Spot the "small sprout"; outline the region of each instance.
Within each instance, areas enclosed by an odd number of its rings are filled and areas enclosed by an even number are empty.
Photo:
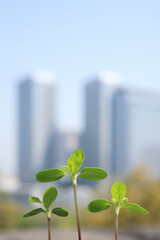
[[[131,203],[127,203],[128,201],[128,200],[125,196],[127,191],[126,187],[123,183],[119,182],[118,182],[112,185],[111,192],[113,198],[111,201],[111,202],[105,199],[101,199],[95,200],[89,203],[88,208],[89,211],[92,212],[97,212],[105,210],[109,208],[109,207],[113,207],[115,211],[115,240],[118,240],[118,219],[119,213],[122,208],[126,208],[132,211],[140,214],[145,215],[149,213],[147,210],[140,206],[136,204]]]
[[[76,215],[77,222],[78,238],[80,240],[81,240],[81,234],[79,216],[78,210],[77,191],[77,178],[78,176],[84,179],[89,180],[101,180],[106,178],[107,176],[107,172],[100,168],[90,167],[86,167],[79,171],[82,165],[85,158],[84,154],[81,148],[80,150],[75,151],[69,158],[67,162],[67,166],[61,166],[62,170],[58,169],[52,169],[44,170],[38,173],[37,172],[36,179],[40,182],[48,182],[55,181],[63,177],[64,175],[69,177],[72,181],[74,194],[74,198]]]
[[[51,218],[51,213],[52,213],[59,216],[64,217],[68,216],[68,211],[63,208],[58,207],[50,209],[51,204],[54,202],[57,196],[57,191],[55,187],[50,187],[44,192],[43,197],[43,201],[42,201],[37,197],[35,197],[33,196],[28,199],[30,202],[36,203],[40,203],[43,207],[44,208],[38,208],[31,211],[25,214],[23,217],[30,217],[36,215],[40,213],[42,213],[46,214],[48,223],[48,240],[51,240],[51,228],[50,224]]]
[[[83,168],[80,172],[78,172],[81,167],[85,157],[83,152],[80,148],[79,150],[75,151],[70,157],[67,162],[67,166],[61,166],[61,169],[51,169],[43,170],[37,173],[36,176],[37,181],[45,183],[45,182],[49,182],[54,181],[61,179],[65,175],[71,178],[73,183],[74,183],[78,182],[76,181],[78,176],[84,179],[89,180],[101,180],[106,178],[107,176],[107,172],[100,168],[91,167],[87,167]]]

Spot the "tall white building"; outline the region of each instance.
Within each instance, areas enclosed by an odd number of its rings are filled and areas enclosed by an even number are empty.
[[[113,123],[112,119],[113,115],[112,109],[114,93],[119,89],[120,85],[120,77],[118,74],[110,72],[102,72],[102,73],[86,85],[85,100],[86,107],[85,112],[85,132],[82,139],[82,147],[85,151],[86,159],[85,164],[86,166],[101,167],[108,171],[111,171],[112,147],[112,135]]]
[[[160,93],[150,91],[134,90],[128,90],[127,99],[128,97],[128,118],[129,116],[128,123],[128,157],[130,164],[130,169],[134,169],[137,165],[141,164],[145,164],[150,169],[150,173],[154,175],[160,175]]]
[[[119,91],[115,94],[113,105],[114,119],[113,135],[112,160],[112,170],[115,175],[119,175],[126,174],[132,171],[140,165],[145,165],[149,169],[152,176],[159,175],[160,171],[160,94],[154,93],[156,92],[138,90],[126,88],[125,90]]]
[[[114,79],[111,74],[103,74],[89,82],[86,87],[86,97],[85,102],[86,106],[85,113],[85,131],[82,138],[82,146],[85,152],[86,158],[85,164],[88,166],[102,167],[112,176],[122,177],[132,171],[140,165],[146,165],[150,169],[150,173],[155,176],[160,174],[160,94],[150,91],[143,91],[139,89],[136,90],[122,86],[117,80],[116,75]]]
[[[118,175],[120,174],[121,176],[126,173],[130,165],[128,157],[129,145],[129,137],[130,139],[129,132],[130,127],[129,122],[129,111],[128,100],[127,95],[128,97],[127,91],[124,89],[117,89],[114,94],[112,101],[112,130],[111,155],[111,173],[114,175]]]
[[[53,164],[53,141],[54,119],[54,80],[54,76],[48,72],[39,71],[34,73],[30,76],[22,81],[19,85],[19,168],[20,180],[23,182],[34,181],[34,174],[41,169],[51,167]]]

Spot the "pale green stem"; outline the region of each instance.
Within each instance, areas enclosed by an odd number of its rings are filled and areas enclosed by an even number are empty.
[[[51,218],[49,217],[47,217],[48,223],[48,240],[51,240]]]
[[[78,240],[81,240],[81,232],[80,223],[78,209],[77,193],[77,183],[76,178],[72,181],[73,183],[74,197],[75,206],[76,214],[77,225],[78,235]]]
[[[115,240],[118,240],[118,215],[119,214],[115,213]]]
[[[47,207],[46,212],[48,224],[48,240],[51,240],[51,212]]]

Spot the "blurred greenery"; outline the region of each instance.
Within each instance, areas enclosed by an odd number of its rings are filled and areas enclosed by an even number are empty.
[[[12,202],[8,200],[2,201],[1,199],[0,204],[0,228],[3,229],[13,228],[22,227],[32,227],[42,225],[44,221],[43,220],[42,218],[38,217],[37,217],[30,219],[30,222],[27,218],[27,220],[23,219],[24,210],[23,210],[14,202]]]
[[[0,228],[7,228],[16,227],[18,223],[18,218],[19,212],[16,205],[15,204],[8,201],[1,201],[0,204]]]

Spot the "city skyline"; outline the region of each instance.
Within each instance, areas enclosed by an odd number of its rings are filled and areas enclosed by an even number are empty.
[[[18,156],[15,150],[17,147],[17,96],[16,90],[20,79],[31,73],[36,69],[44,69],[55,72],[58,89],[58,102],[59,106],[58,117],[58,127],[75,131],[81,131],[84,125],[82,120],[84,115],[83,108],[84,97],[83,92],[87,79],[106,69],[122,74],[121,75],[125,86],[126,85],[160,91],[160,71],[159,67],[160,57],[160,31],[158,31],[160,23],[160,1],[140,0],[130,2],[126,0],[118,1],[119,0],[111,1],[106,0],[98,1],[86,1],[76,2],[72,0],[66,1],[57,1],[29,0],[26,2],[18,0],[16,2],[12,1],[0,1],[0,25],[1,33],[0,44],[1,48],[0,63],[1,67],[0,71],[1,81],[0,94],[1,98],[0,105],[0,124],[1,128],[0,135],[0,139],[2,139],[0,151],[1,167],[2,171],[16,171],[15,162]]]
[[[160,94],[155,92],[129,88],[121,84],[121,76],[112,72],[107,71],[99,74],[86,84],[84,104],[85,109],[84,130],[78,134],[71,131],[65,131],[56,127],[56,119],[57,97],[53,74],[49,72],[40,71],[33,73],[22,81],[19,86],[19,143],[18,147],[19,151],[19,166],[20,180],[23,182],[33,181],[35,173],[39,170],[51,168],[59,168],[60,165],[65,165],[68,158],[76,149],[82,148],[85,154],[86,161],[84,162],[84,166],[100,167],[106,170],[109,175],[118,176],[124,176],[129,172],[141,164],[148,165],[156,175],[160,173],[160,166],[159,161],[160,153],[159,149],[160,145]]]
[[[160,95],[160,92],[148,90],[140,88],[133,88],[125,85],[122,81],[122,76],[117,73],[109,71],[103,71],[93,78],[89,78],[86,86],[94,85],[95,84],[102,85],[101,90],[100,89],[102,95],[108,93],[112,95],[112,91],[117,93],[122,91],[122,94],[128,91],[132,95],[137,94],[137,96],[143,99],[143,96],[147,98],[148,96],[151,101],[154,99],[159,99]],[[108,135],[102,137],[103,140],[100,145],[100,149],[105,148],[105,143],[104,139],[106,139],[109,143],[105,151],[101,151],[98,156],[102,157],[95,157],[87,156],[87,151],[86,154],[87,158],[92,158],[95,167],[96,166],[102,167],[111,171],[111,169],[116,171],[113,166],[113,159],[111,156],[113,150],[111,146],[113,142],[112,138],[110,137],[111,133]],[[57,87],[57,83],[55,81],[55,75],[50,72],[42,70],[37,71],[33,72],[25,79],[29,78],[33,81],[38,82],[42,84],[50,84],[55,86],[55,94],[56,98],[58,97],[56,91]],[[84,142],[88,141],[86,136],[86,139],[84,134],[87,124],[86,120],[85,120],[87,112],[86,112],[82,121],[84,121],[84,126],[82,131],[76,131],[68,128],[68,133],[73,134],[79,134],[79,136],[83,142],[82,146],[83,146],[85,151]],[[102,113],[103,117],[100,117],[101,121],[101,132],[104,132],[103,126],[104,128],[104,124],[105,119],[111,124],[111,119],[105,117],[110,108],[112,108],[112,103],[107,102],[108,107],[109,108],[105,110],[106,114]],[[61,132],[65,134],[65,131],[67,134],[67,129],[60,128],[56,125],[57,119],[53,115],[54,119],[54,127],[56,131]],[[148,155],[153,156],[155,151],[157,152],[157,157],[160,156],[159,152],[155,150],[154,146],[149,146],[150,150],[148,151]],[[105,106],[103,104],[103,96],[100,96],[102,100],[101,107],[97,109],[98,113],[101,109],[105,109]],[[111,160],[108,161],[112,161],[112,164],[105,162],[106,156],[110,156],[107,158]],[[120,154],[114,161],[117,162],[118,158],[121,159],[124,157]],[[145,158],[146,154],[146,151],[144,151],[143,154],[141,153],[142,158]],[[108,125],[110,127],[110,131],[114,131],[112,125]],[[120,149],[121,142],[116,146]],[[96,162],[96,158],[100,160],[100,163]],[[85,103],[84,101],[83,107],[86,109]],[[109,99],[106,94],[105,100]],[[55,109],[58,109],[56,102]],[[16,169],[18,169],[18,161],[17,163]],[[98,88],[96,86],[95,90],[96,92]],[[117,102],[119,106],[119,103],[120,98]],[[109,86],[108,90],[105,86]],[[93,98],[97,95],[93,94]],[[116,121],[120,121],[116,117]],[[124,153],[126,157],[128,153]],[[48,80],[52,78],[52,81]],[[120,114],[116,115],[120,117]],[[95,139],[96,142],[99,139]],[[116,155],[119,152],[115,152]],[[20,85],[24,82],[22,81]],[[64,163],[65,161],[67,159],[64,159]],[[154,161],[158,162],[156,159]],[[92,141],[95,138],[93,137]],[[94,129],[94,124],[93,127]],[[134,152],[133,153],[134,156]]]

